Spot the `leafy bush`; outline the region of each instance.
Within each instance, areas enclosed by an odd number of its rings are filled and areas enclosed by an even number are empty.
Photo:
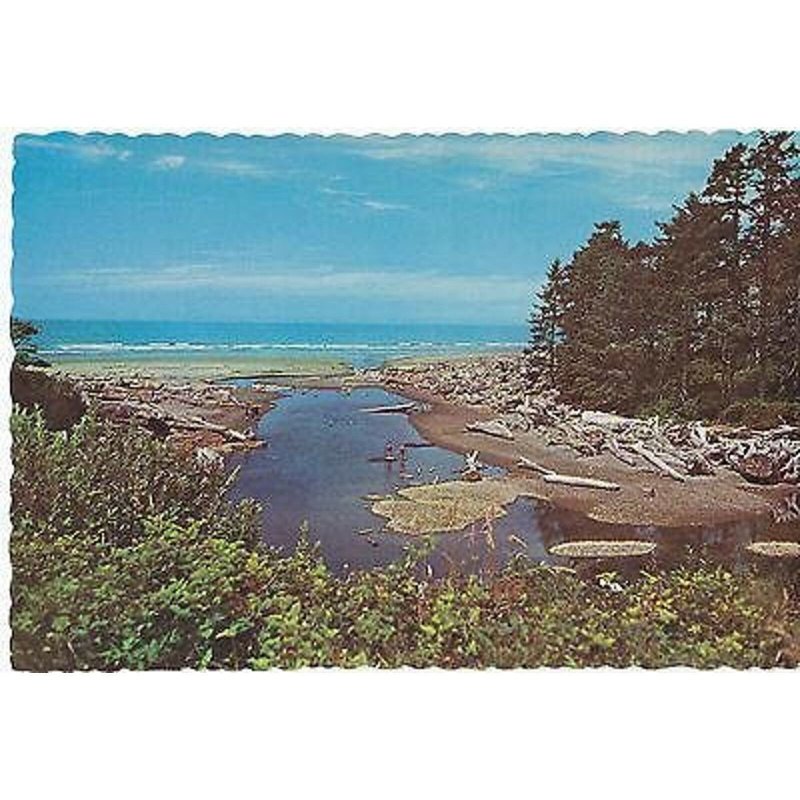
[[[157,517],[182,525],[199,520],[201,529],[213,520],[216,532],[226,538],[242,539],[251,547],[259,538],[258,509],[254,503],[246,502],[233,509],[223,498],[228,480],[222,471],[210,470],[188,457],[181,456],[147,433],[134,428],[123,428],[87,416],[70,431],[52,432],[48,430],[42,413],[37,411],[12,414],[12,524],[15,535],[32,535],[49,538],[77,535],[104,544],[119,546],[132,544],[142,535],[147,519]]]
[[[256,544],[257,509],[247,503],[232,508],[224,501],[225,477],[179,458],[147,435],[87,420],[69,435],[47,431],[40,416],[16,413],[13,420],[15,462],[12,541],[12,658],[15,668],[31,670],[226,668],[289,668],[301,666],[456,667],[687,665],[699,667],[796,665],[800,659],[800,582],[795,568],[784,573],[734,572],[704,563],[625,581],[614,574],[588,578],[517,559],[495,575],[422,578],[418,565],[424,549],[389,567],[337,577],[326,568],[316,547],[303,540],[288,558]]]

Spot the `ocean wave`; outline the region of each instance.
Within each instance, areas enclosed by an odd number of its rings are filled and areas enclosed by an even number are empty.
[[[488,350],[521,348],[525,344],[509,341],[472,341],[440,342],[425,341],[377,342],[325,342],[313,341],[291,342],[206,342],[172,341],[128,342],[115,341],[103,342],[64,342],[51,344],[40,349],[43,355],[52,357],[93,358],[112,357],[116,359],[133,358],[137,356],[165,356],[170,355],[187,357],[218,354],[221,358],[247,355],[291,353],[308,355],[319,354],[329,354],[357,364],[376,364],[387,358],[420,354],[440,354]]]

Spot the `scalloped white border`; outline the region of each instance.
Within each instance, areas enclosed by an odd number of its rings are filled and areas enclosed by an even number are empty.
[[[129,6],[74,0],[69,3],[14,3],[4,13],[0,65],[3,89],[0,149],[0,253],[10,265],[11,144],[13,132],[89,131],[208,133],[432,133],[593,131],[800,129],[797,95],[797,13],[789,2],[633,2],[479,3],[408,0],[401,4],[329,2],[186,4],[144,0]],[[796,673],[581,671],[501,673],[332,673],[37,676],[1,674],[3,785],[10,797],[54,794],[60,797],[224,796],[425,797],[778,797],[793,788],[799,708]],[[0,582],[7,586],[7,503],[4,498]],[[7,270],[2,301],[10,308]],[[4,343],[4,369],[11,363],[8,343]],[[0,446],[9,446],[5,425]]]

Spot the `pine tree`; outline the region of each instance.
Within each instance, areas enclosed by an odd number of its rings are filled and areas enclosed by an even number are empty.
[[[587,244],[576,253],[567,269],[568,279],[565,287],[562,326],[564,341],[558,373],[560,386],[575,402],[601,408],[624,409],[630,400],[631,386],[630,364],[626,363],[623,345],[628,343],[629,337],[624,322],[625,297],[629,295],[628,273],[631,266],[631,254],[627,242],[623,239],[619,221],[608,221],[597,225]]]
[[[563,311],[563,297],[565,281],[565,272],[560,260],[556,258],[549,266],[545,282],[537,293],[529,320],[531,352],[537,355],[544,364],[546,374],[550,384],[554,385],[557,367],[557,352],[561,338],[561,319]]]
[[[554,261],[530,317],[532,350],[543,355],[548,371],[565,398],[583,406],[628,411],[657,406],[690,415],[717,416],[734,403],[757,398],[780,401],[800,400],[800,178],[795,167],[799,152],[790,133],[762,133],[753,148],[738,143],[714,163],[702,194],[691,193],[667,222],[658,223],[659,233],[652,244],[640,243],[632,248],[624,239],[618,221],[598,223],[591,236],[566,265]]]
[[[776,331],[776,349],[782,354],[777,363],[781,396],[789,400],[800,401],[800,177],[794,179],[788,189],[788,204],[791,209],[777,249],[776,260],[779,266],[779,276],[777,284],[780,289],[778,309],[779,316]]]
[[[50,365],[38,355],[38,348],[34,341],[40,331],[38,326],[29,321],[12,317],[10,323],[10,334],[15,353],[14,366],[38,366],[45,367]]]
[[[715,287],[718,297],[718,325],[713,335],[718,339],[715,347],[720,367],[722,404],[727,405],[733,399],[737,371],[746,365],[749,341],[748,329],[751,310],[748,288],[748,267],[744,252],[744,244],[749,206],[748,191],[752,173],[749,163],[747,146],[740,143],[730,148],[722,157],[714,162],[711,173],[703,193],[703,198],[717,208],[718,215],[715,246],[719,263],[719,275]]]
[[[750,205],[751,225],[747,241],[749,257],[753,266],[755,303],[754,355],[758,371],[758,394],[763,398],[779,387],[782,355],[782,321],[789,314],[785,288],[780,284],[787,267],[783,262],[785,238],[789,235],[796,210],[793,176],[798,150],[792,139],[792,134],[786,132],[762,133],[749,158],[749,165],[753,173],[754,196]]]

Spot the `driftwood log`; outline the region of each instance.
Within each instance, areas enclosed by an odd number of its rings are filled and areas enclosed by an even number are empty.
[[[660,457],[653,452],[649,450],[639,442],[635,442],[630,449],[639,454],[657,468],[675,480],[681,482],[686,482],[686,477],[670,466]]]
[[[531,432],[549,444],[568,447],[581,457],[608,454],[631,469],[639,469],[651,465],[675,481],[687,484],[695,476],[716,474],[721,469],[734,471],[749,482],[800,484],[800,426],[785,421],[768,431],[696,421],[689,422],[659,417],[639,418],[601,411],[581,409],[562,401],[550,384],[544,365],[531,356],[508,354],[453,361],[438,361],[412,366],[388,366],[375,373],[375,380],[400,389],[423,390],[458,405],[490,407],[496,415],[493,419],[471,424],[467,430],[509,440]]]
[[[522,457],[518,462],[518,466],[522,468],[541,473],[544,481],[548,483],[565,485],[580,488],[590,488],[611,491],[619,491],[621,487],[620,484],[587,477],[560,474],[541,465],[527,458]]]
[[[507,440],[514,440],[514,435],[506,423],[500,420],[494,420],[486,422],[479,421],[468,423],[465,427],[466,431],[472,433],[479,433]]]
[[[361,409],[365,413],[376,414],[399,413],[408,413],[414,410],[416,405],[414,402],[407,403],[379,406]]]
[[[577,476],[564,475],[556,473],[549,473],[542,476],[545,483],[561,484],[571,486],[578,488],[587,488],[611,491],[619,491],[621,488],[620,484],[592,478]]]

